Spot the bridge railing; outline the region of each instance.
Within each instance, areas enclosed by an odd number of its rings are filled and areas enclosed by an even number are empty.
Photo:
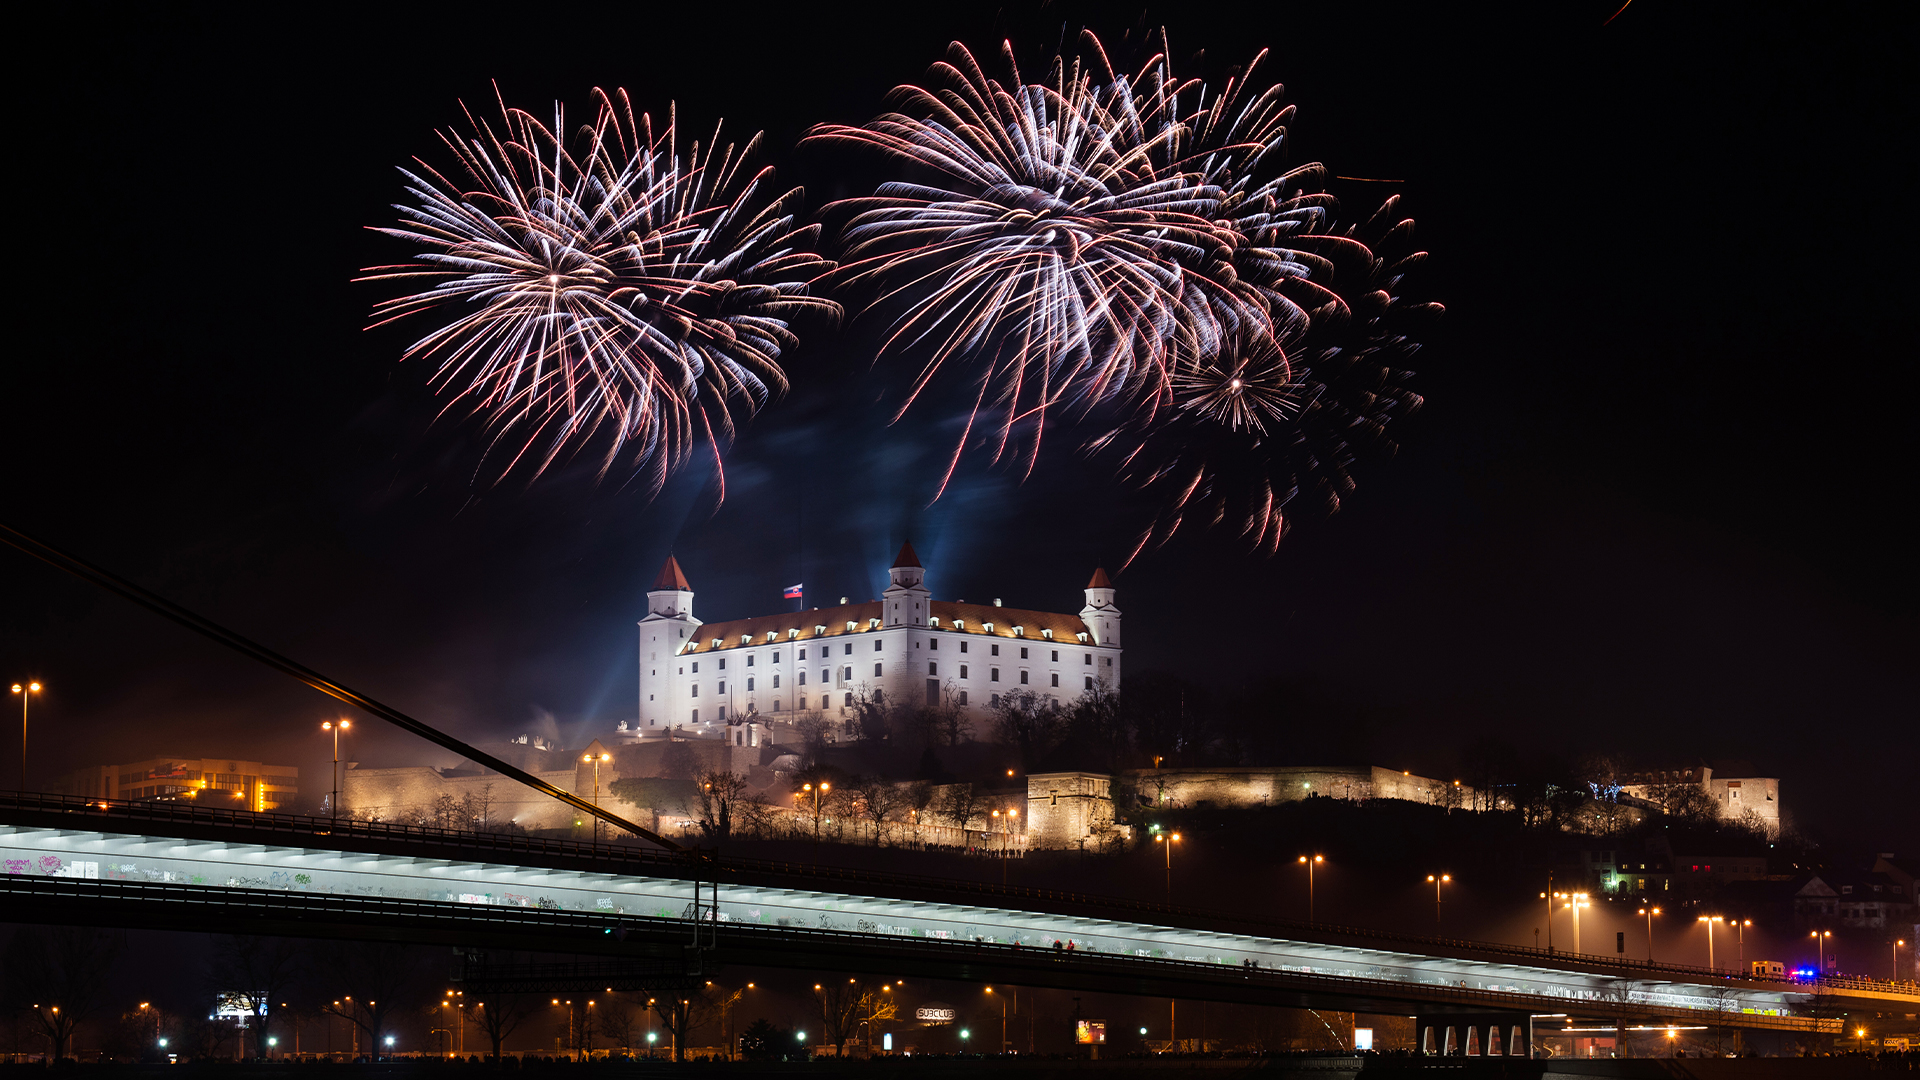
[[[1915,984],[1833,975],[1804,979],[1568,951],[1315,922],[1250,917],[1242,913],[1036,887],[776,860],[668,852],[641,847],[639,841],[587,841],[555,839],[520,833],[486,833],[421,825],[329,818],[204,806],[188,802],[141,802],[34,793],[0,792],[0,811],[10,805],[29,810],[108,816],[119,820],[182,822],[212,824],[289,836],[351,836],[434,843],[484,852],[491,856],[515,853],[597,860],[643,872],[671,871],[678,875],[744,871],[811,881],[855,883],[870,888],[912,888],[1003,900],[1020,900],[1072,905],[1112,913],[1239,925],[1255,935],[1311,943],[1329,937],[1358,939],[1379,947],[1400,946],[1419,951],[1450,950],[1561,964],[1575,964],[1608,969],[1621,975],[1659,975],[1771,984],[1787,989],[1855,990],[1873,993],[1914,994]]]

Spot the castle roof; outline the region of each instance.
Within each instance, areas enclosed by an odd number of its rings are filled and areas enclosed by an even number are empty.
[[[670,554],[651,587],[652,591],[692,591],[691,587],[675,557]]]
[[[915,568],[923,568],[909,540],[904,543],[892,565],[896,568],[910,567]]]
[[[1113,588],[1112,584],[1104,568],[1097,568],[1094,573],[1086,588],[1090,589],[1101,588]]]
[[[878,601],[703,624],[680,656],[783,643],[806,643],[812,640],[856,636],[885,630],[883,604]],[[1078,643],[1078,635],[1089,632],[1084,622],[1076,615],[934,600],[929,603],[932,625],[914,627],[927,632],[969,637],[1048,641],[1045,631],[1052,630],[1052,642]]]

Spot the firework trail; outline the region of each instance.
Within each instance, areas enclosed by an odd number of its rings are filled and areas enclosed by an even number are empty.
[[[415,246],[414,262],[365,270],[360,280],[399,283],[411,291],[376,305],[376,326],[417,314],[442,320],[404,354],[435,360],[434,384],[487,418],[500,478],[524,463],[537,475],[560,457],[597,442],[604,445],[603,477],[624,455],[654,489],[702,443],[718,454],[733,433],[736,408],[750,415],[787,386],[778,358],[797,341],[789,322],[807,312],[838,316],[839,305],[809,293],[809,284],[833,266],[811,250],[819,227],[797,221],[801,190],[772,191],[772,170],[747,167],[761,136],[722,146],[719,126],[704,144],[679,145],[674,115],[657,131],[649,115],[635,114],[625,91],[595,91],[594,121],[570,134],[558,105],[552,127],[501,100],[497,123],[468,117],[471,134],[439,133],[455,167],[402,169],[410,202],[396,205],[401,224],[375,230]]]
[[[1022,84],[1009,47],[1003,50],[1013,81],[990,79],[971,53],[957,43],[933,70],[933,87],[899,87],[900,107],[862,126],[822,125],[806,140],[875,149],[932,177],[924,183],[883,183],[872,196],[835,204],[849,213],[842,284],[877,288],[880,302],[901,308],[882,354],[913,348],[924,359],[896,421],[946,368],[967,366],[974,404],[954,462],[976,426],[991,425],[995,459],[1017,452],[1031,471],[1050,417],[1107,403],[1153,411],[1167,401],[1180,357],[1210,355],[1244,312],[1231,283],[1209,275],[1231,267],[1232,234],[1218,223],[1223,194],[1199,171],[1165,166],[1148,121],[1170,107],[1098,65],[1056,58],[1043,83]]]

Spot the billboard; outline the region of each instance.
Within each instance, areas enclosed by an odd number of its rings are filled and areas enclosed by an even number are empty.
[[[214,1016],[225,1017],[250,1016],[258,1014],[261,1010],[256,1007],[256,1002],[264,1002],[266,995],[262,992],[249,993],[239,992],[220,992],[216,998]]]
[[[1106,1040],[1106,1022],[1102,1020],[1081,1019],[1076,1021],[1076,1043],[1081,1044],[1104,1044]]]
[[[915,1010],[915,1019],[920,1022],[937,1024],[952,1023],[956,1018],[956,1011],[952,1006],[937,1002],[921,1006]]]

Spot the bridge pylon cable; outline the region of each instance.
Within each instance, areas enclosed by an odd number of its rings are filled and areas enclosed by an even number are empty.
[[[0,522],[0,541],[85,581],[102,588],[356,708],[603,821],[674,852],[687,852],[685,847],[600,808],[592,802],[557,787],[371,697],[351,689],[159,595]]]

